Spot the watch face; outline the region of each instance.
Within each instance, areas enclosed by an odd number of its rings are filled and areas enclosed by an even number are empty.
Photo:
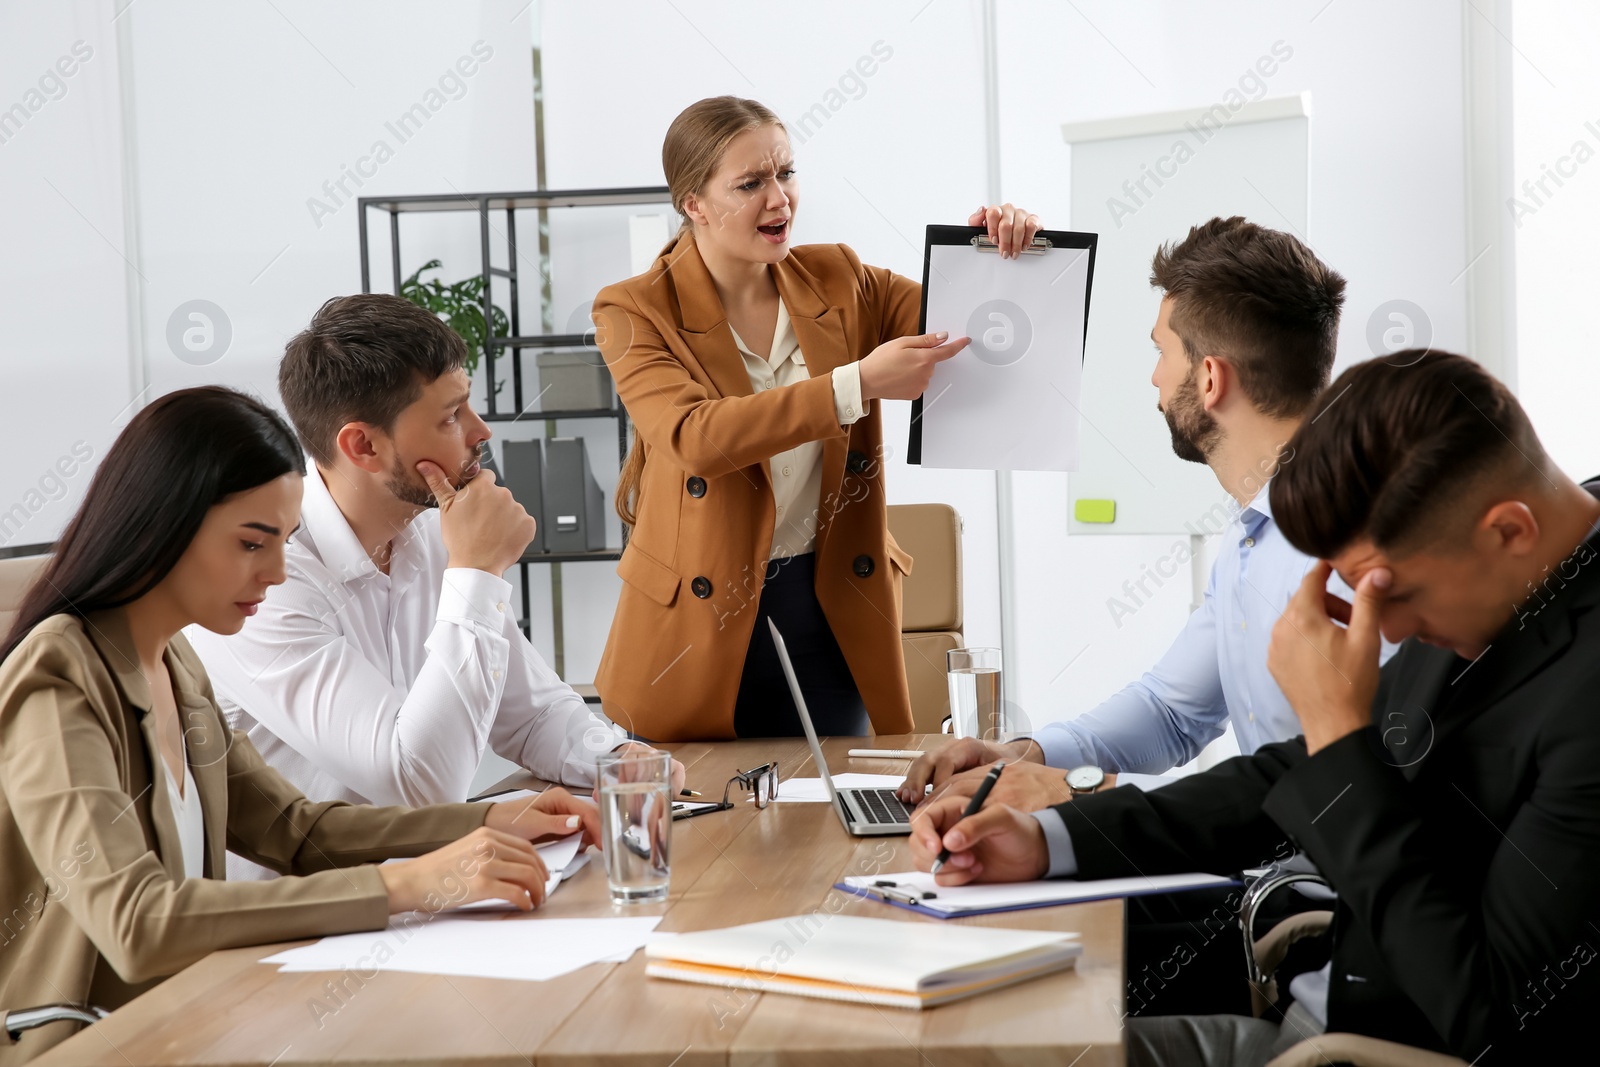
[[[1099,767],[1091,766],[1080,766],[1069,771],[1066,776],[1066,782],[1073,790],[1092,791],[1097,788],[1104,782],[1105,774]]]

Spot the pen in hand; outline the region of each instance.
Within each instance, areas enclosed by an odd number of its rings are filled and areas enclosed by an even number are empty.
[[[963,813],[962,819],[969,818],[980,811],[1005,766],[1004,760],[996,763],[980,784]],[[949,860],[951,855],[949,847],[943,847],[931,867],[931,873],[937,874]]]

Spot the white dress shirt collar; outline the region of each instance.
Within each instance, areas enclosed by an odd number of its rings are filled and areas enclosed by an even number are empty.
[[[308,473],[305,479],[300,529],[296,535],[332,573],[342,583],[380,573],[326,486],[323,474],[314,462],[308,462]]]

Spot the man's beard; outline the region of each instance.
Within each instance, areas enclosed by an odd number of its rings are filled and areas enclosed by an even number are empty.
[[[422,508],[436,508],[438,504],[428,484],[414,468],[408,469],[397,455],[386,486],[397,499],[411,506]],[[460,481],[460,470],[447,475],[453,488],[459,490],[465,483]],[[482,463],[481,449],[473,458],[461,466],[465,467],[476,461]]]
[[[1199,398],[1197,382],[1192,371],[1163,411],[1167,422],[1174,452],[1182,460],[1207,464],[1209,455],[1214,450],[1222,435],[1222,429],[1213,416],[1205,410]]]

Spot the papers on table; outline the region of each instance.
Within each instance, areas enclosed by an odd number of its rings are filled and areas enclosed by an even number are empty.
[[[540,791],[524,789],[514,789],[502,793],[474,798],[473,802],[482,803],[499,803],[540,796]]]
[[[821,778],[797,778],[781,780],[776,800],[783,802],[829,802],[829,796]],[[874,788],[895,789],[903,782],[905,776],[861,773],[842,773],[831,775],[835,789],[850,788]]]
[[[724,929],[660,937],[647,946],[647,975],[713,985],[912,1008],[927,1008],[1071,967],[1082,950],[1076,933],[920,924],[816,912]]]
[[[1090,880],[1056,879],[1004,884],[979,884],[960,886],[939,886],[930,872],[911,872],[848,877],[835,888],[942,918],[1033,908],[1201,888],[1230,886],[1236,883],[1228,877],[1201,873]]]
[[[538,981],[557,977],[596,962],[623,962],[638,948],[650,942],[660,917],[581,919],[553,919],[480,914],[412,912],[393,917],[388,929],[327,937],[311,945],[284,951],[262,959],[262,963],[279,964],[281,972],[350,971],[366,976],[377,970]]]
[[[588,853],[579,851],[582,836],[580,832],[550,843],[534,846],[545,865],[548,875],[545,887],[545,900],[549,899],[561,882],[572,876],[585,866],[589,858]],[[490,899],[460,906],[459,910],[521,910],[509,901],[502,899]]]

